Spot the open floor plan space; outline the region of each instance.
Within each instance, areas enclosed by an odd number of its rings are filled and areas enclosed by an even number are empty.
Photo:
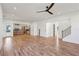
[[[13,38],[9,37],[5,38],[4,40],[5,44],[2,44],[5,46],[1,49],[0,54],[0,55],[5,56],[76,56],[74,55],[78,56],[79,54],[79,50],[78,52],[79,48],[79,45],[71,43],[65,42],[60,39],[61,40],[57,42],[57,39],[52,37],[48,38],[40,37],[35,37],[27,35],[16,35],[18,36],[14,36],[13,39],[14,40],[10,40]],[[9,43],[6,42],[9,41]]]
[[[0,3],[0,56],[79,56],[79,25],[78,27],[79,23],[79,3]]]

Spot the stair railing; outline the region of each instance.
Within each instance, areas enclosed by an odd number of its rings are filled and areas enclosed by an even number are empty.
[[[69,35],[71,34],[71,26],[67,27],[66,29],[62,30],[62,38],[64,38]]]

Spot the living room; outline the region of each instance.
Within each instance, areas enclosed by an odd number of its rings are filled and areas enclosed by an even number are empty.
[[[0,50],[0,55],[4,56],[6,55],[10,56],[11,55],[17,56],[18,55],[23,56],[21,55],[26,56],[33,56],[37,55],[38,56],[43,55],[41,56],[48,55],[53,55],[51,56],[55,55],[57,56],[62,55],[60,56],[65,55],[79,55],[78,49],[79,45],[79,38],[78,40],[79,36],[77,35],[79,35],[78,30],[79,30],[78,23],[79,25],[78,21],[79,17],[79,12],[78,8],[79,9],[78,5],[79,5],[78,3],[74,4],[75,3],[70,4],[72,3],[63,4],[65,3],[55,3],[51,10],[49,10],[53,12],[53,15],[52,15],[46,11],[47,12],[41,13],[36,12],[39,11],[43,9],[44,7],[44,10],[46,6],[50,6],[51,3],[37,3],[39,4],[32,3],[26,4],[28,3],[23,4],[19,3],[21,4],[16,3],[14,4],[5,3],[1,3],[3,4],[0,4],[0,24],[3,24],[1,25],[0,26],[0,32],[1,30],[0,39],[1,39],[0,42],[0,46],[1,52]],[[12,53],[10,52],[13,51]],[[72,52],[71,50],[72,48]],[[34,47],[36,48],[33,48]],[[9,49],[11,50],[8,50]]]

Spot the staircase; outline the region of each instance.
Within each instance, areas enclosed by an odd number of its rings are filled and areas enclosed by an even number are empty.
[[[67,27],[66,29],[62,30],[62,38],[64,38],[70,35],[71,35],[71,26]]]

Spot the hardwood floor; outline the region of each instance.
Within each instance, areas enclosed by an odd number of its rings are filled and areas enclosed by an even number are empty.
[[[2,48],[0,52],[0,55],[3,56],[79,56],[79,45],[77,44],[70,43],[62,41],[60,38],[59,42],[56,38],[49,37],[51,38],[37,37],[35,37],[27,35],[16,35],[18,36],[14,36],[13,38],[8,37],[10,38],[5,38],[3,41],[4,43]]]

